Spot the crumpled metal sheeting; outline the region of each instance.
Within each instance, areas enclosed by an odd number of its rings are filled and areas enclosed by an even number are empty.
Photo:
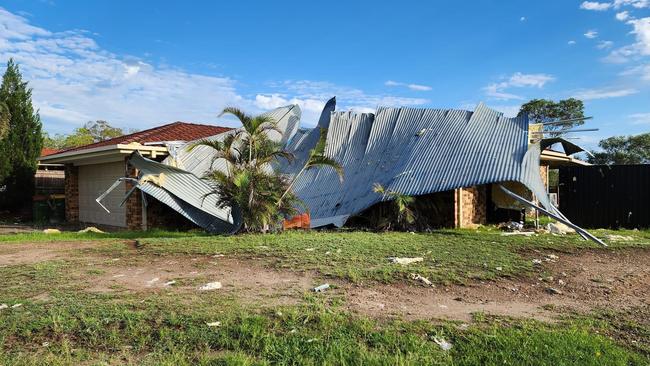
[[[563,138],[557,137],[552,137],[550,138],[545,138],[540,141],[541,147],[542,150],[557,143],[561,143],[564,151],[567,155],[572,155],[583,151],[588,152],[590,151],[574,143]]]
[[[372,184],[379,183],[391,190],[410,195],[419,195],[484,184],[508,181],[520,181],[540,197],[540,201],[548,210],[557,211],[548,200],[539,172],[539,145],[534,145],[528,150],[528,122],[525,117],[507,118],[501,113],[488,108],[481,103],[474,111],[407,108],[379,108],[376,114],[345,112],[332,113],[327,141],[326,155],[338,161],[344,167],[345,179],[341,185],[334,170],[325,167],[306,171],[295,184],[295,193],[311,208],[312,227],[334,224],[341,227],[350,215],[356,214],[385,198],[372,191]],[[291,151],[298,155],[304,151]]]
[[[178,148],[175,159],[178,167],[194,174],[199,177],[203,177],[207,173],[212,170],[220,170],[225,171],[226,167],[226,163],[222,159],[214,160],[215,151],[211,148],[206,146],[197,146],[190,151],[189,147],[193,145],[197,141],[191,141]],[[301,115],[301,111],[299,105],[291,105],[278,108],[263,114],[270,117],[277,122],[277,126],[281,133],[274,131],[269,131],[269,137],[273,140],[284,144],[291,140],[298,130]],[[231,134],[237,133],[240,129],[230,131],[210,137],[204,140],[219,141],[223,141],[225,137]],[[169,157],[162,162],[171,165],[171,158]]]
[[[216,194],[211,194],[214,189],[207,181],[199,178],[190,172],[144,158],[140,154],[134,153],[129,159],[129,164],[138,169],[140,177],[164,174],[165,178],[160,186],[147,182],[139,183],[139,188],[172,208],[197,224],[213,232],[229,232],[234,227],[230,208],[219,208]]]

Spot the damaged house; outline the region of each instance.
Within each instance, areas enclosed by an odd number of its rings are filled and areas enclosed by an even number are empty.
[[[584,150],[555,133],[546,133],[542,125],[530,125],[526,117],[508,118],[481,103],[472,111],[463,110],[379,107],[375,113],[337,112],[333,97],[325,106],[316,128],[299,129],[301,111],[297,105],[282,107],[267,113],[276,121],[280,133],[272,131],[270,138],[280,143],[297,158],[293,163],[282,163],[274,167],[289,175],[296,174],[317,142],[322,128],[327,130],[326,155],[343,165],[345,179],[341,183],[335,172],[327,169],[306,170],[295,183],[294,191],[309,210],[311,228],[342,225],[385,199],[371,189],[377,182],[389,190],[412,196],[426,197],[437,204],[436,216],[431,219],[441,226],[469,227],[488,222],[490,213],[498,208],[513,209],[532,207],[575,228],[584,236],[592,236],[569,222],[550,201],[545,183],[548,167],[560,164],[583,164],[570,156]],[[103,211],[97,217],[109,217],[115,210],[120,220],[107,219],[100,223],[147,228],[147,223],[156,222],[147,206],[160,203],[210,232],[233,232],[239,227],[237,209],[219,207],[210,182],[200,178],[211,169],[225,169],[225,162],[214,158],[214,151],[205,145],[190,149],[193,140],[208,138],[219,140],[236,131],[214,126],[214,133],[207,129],[199,136],[179,136],[146,141],[128,145],[105,142],[121,151],[120,159],[114,157],[112,169],[89,168],[70,151],[44,157],[52,162],[66,163],[66,192],[73,206],[65,208],[69,219],[85,221],[96,217],[81,213],[86,210]],[[87,189],[82,192],[83,179],[91,179],[86,170],[104,179],[93,191],[95,203],[89,202]],[[564,153],[547,149],[553,145],[562,145]],[[126,213],[119,213],[121,201],[126,201]],[[127,213],[139,209],[141,216]],[[126,182],[126,189],[120,188],[121,182]],[[80,197],[76,206],[74,196]]]

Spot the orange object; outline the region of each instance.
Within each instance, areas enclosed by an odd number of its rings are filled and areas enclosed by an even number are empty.
[[[309,213],[305,213],[300,215],[295,216],[290,219],[283,221],[283,230],[296,229],[310,229],[310,217]]]

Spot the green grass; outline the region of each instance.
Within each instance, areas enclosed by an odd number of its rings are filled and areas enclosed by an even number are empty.
[[[37,263],[0,266],[0,303],[23,306],[0,310],[0,365],[86,365],[117,364],[150,365],[342,365],[481,365],[650,365],[650,315],[648,307],[621,312],[599,311],[589,314],[568,314],[556,324],[476,315],[468,326],[457,322],[386,320],[366,318],[346,311],[341,297],[332,292],[304,295],[297,305],[274,307],[261,303],[242,302],[235,296],[225,296],[221,293],[125,291],[100,294],[86,291],[85,280],[101,275],[103,270],[86,264],[103,260],[102,268],[129,260],[144,261],[155,256],[193,257],[218,253],[240,258],[255,257],[274,267],[316,271],[322,275],[359,281],[374,280],[387,282],[402,281],[408,272],[422,273],[437,282],[466,281],[470,278],[523,275],[531,269],[530,255],[541,256],[548,252],[570,252],[586,248],[594,250],[616,250],[629,247],[650,248],[650,232],[618,231],[618,235],[632,236],[635,240],[614,243],[610,249],[602,249],[575,236],[502,237],[497,231],[484,228],[478,231],[442,230],[427,234],[346,232],[292,232],[270,235],[206,236],[202,234],[157,232],[149,233],[86,234],[66,233],[56,236],[41,234],[0,236],[1,245],[20,245],[20,241],[99,240],[98,245],[73,251],[66,257]],[[426,261],[405,267],[388,263],[387,256],[422,256]],[[454,345],[450,351],[444,351],[433,341],[438,336]],[[133,249],[123,243],[123,239],[139,239],[141,244],[135,257]],[[220,327],[208,327],[206,323],[220,321]],[[598,231],[596,235],[605,236],[609,231]]]
[[[559,236],[544,234],[531,237],[517,236],[502,236],[500,231],[487,227],[477,230],[440,230],[429,233],[318,232],[286,232],[278,234],[250,234],[231,236],[213,236],[198,232],[185,233],[160,231],[138,232],[120,232],[103,234],[85,233],[0,235],[0,243],[37,242],[41,241],[104,240],[105,245],[86,250],[87,252],[118,253],[120,248],[126,249],[119,239],[139,239],[141,252],[158,255],[208,255],[219,254],[261,258],[271,267],[301,271],[315,271],[320,275],[357,282],[369,280],[387,283],[402,281],[411,273],[415,272],[437,283],[463,283],[469,280],[526,275],[532,269],[531,250],[569,252],[590,247],[596,250],[606,250],[593,242],[583,240],[576,234]],[[650,231],[616,231],[596,230],[595,234],[602,237],[612,234],[634,237],[633,241],[611,242],[609,249],[636,247],[650,248]],[[422,257],[425,261],[407,266],[402,266],[389,263],[387,257]]]
[[[0,365],[72,364],[110,364],[123,363],[153,365],[226,364],[339,365],[343,364],[412,365],[432,364],[459,365],[648,365],[648,357],[621,346],[611,339],[596,333],[602,328],[582,321],[568,321],[554,326],[531,321],[518,321],[499,319],[482,319],[465,328],[449,323],[390,321],[378,321],[349,314],[319,298],[307,297],[305,305],[301,306],[247,310],[214,298],[190,307],[173,299],[153,296],[142,302],[135,298],[112,298],[108,296],[61,296],[58,300],[48,304],[27,303],[22,307],[0,313]],[[453,346],[450,351],[444,351],[433,341],[437,337],[448,340]],[[208,327],[207,322],[221,321],[220,327]]]

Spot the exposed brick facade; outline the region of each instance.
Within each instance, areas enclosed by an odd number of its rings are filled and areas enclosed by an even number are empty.
[[[146,230],[146,217],[143,217],[143,206],[142,197],[139,191],[137,189],[127,200],[125,204],[126,208],[126,218],[127,228],[130,230]],[[137,170],[129,165],[127,172],[127,177],[137,177]],[[128,181],[125,183],[127,193],[129,191],[133,188],[134,184]]]
[[[71,164],[65,164],[65,181],[64,185],[65,193],[65,213],[66,221],[73,223],[79,222],[79,180],[78,167]]]
[[[479,225],[485,224],[487,220],[487,189],[485,185],[477,186],[457,189],[454,196],[455,214],[455,226],[459,228],[473,228]]]

